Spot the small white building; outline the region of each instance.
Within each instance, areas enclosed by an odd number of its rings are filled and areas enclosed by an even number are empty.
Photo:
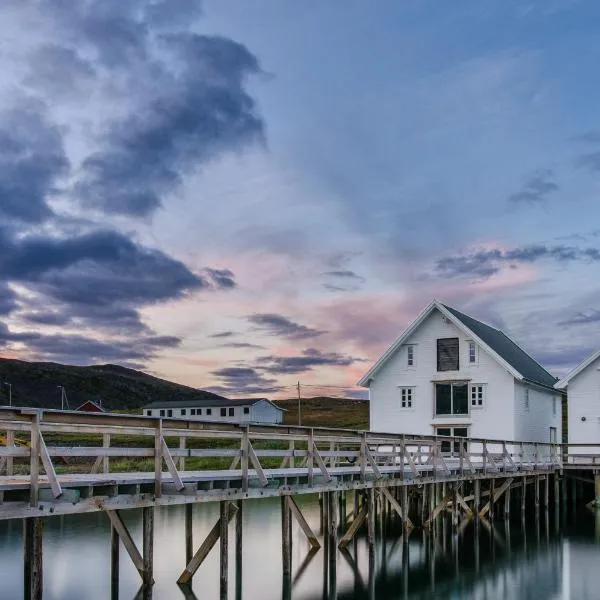
[[[257,423],[278,424],[283,422],[283,415],[284,409],[280,408],[266,398],[234,400],[216,397],[203,399],[177,401],[169,400],[153,402],[144,407],[143,414],[150,417],[177,418],[189,420],[224,422],[235,423]]]
[[[425,435],[446,435],[524,441],[559,442],[561,438],[561,394],[553,387],[557,380],[500,330],[481,322],[434,300],[396,340],[359,382],[360,386],[369,388],[370,410],[370,427],[372,431]]]
[[[587,358],[566,376],[555,384],[555,388],[567,393],[568,421],[568,444],[600,444],[600,350]],[[572,449],[572,452],[579,454],[598,454],[598,448],[589,448],[581,447]]]

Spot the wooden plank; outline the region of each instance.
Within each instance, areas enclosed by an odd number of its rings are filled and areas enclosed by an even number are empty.
[[[429,518],[425,522],[423,526],[427,528],[447,506],[453,495],[453,491],[451,490],[444,495],[442,500],[434,509]]]
[[[168,469],[177,490],[180,491],[184,489],[184,485],[178,472],[175,464],[165,440],[162,436],[161,452]]]
[[[241,455],[242,484],[242,491],[247,493],[249,486],[249,448],[250,444],[248,426],[242,426]]]
[[[62,489],[60,484],[58,481],[55,470],[47,449],[45,442],[41,433],[39,435],[39,451],[43,466],[50,483],[53,495],[55,498],[59,498],[62,494]]]
[[[37,505],[39,492],[39,451],[40,431],[39,412],[36,412],[31,421],[30,444],[30,504],[33,508]]]
[[[381,472],[369,448],[365,445],[365,456],[373,471],[374,475],[376,479],[380,479],[382,477]]]
[[[228,533],[229,517],[229,509],[232,504],[226,501],[220,501],[220,517],[219,521],[220,525],[220,532],[219,536],[220,540],[220,567],[219,571],[220,575],[220,600],[227,600],[228,592],[228,545],[229,537]],[[236,511],[232,511],[232,517],[235,512]]]
[[[347,547],[349,543],[353,538],[365,521],[366,520],[367,508],[364,503],[359,510],[357,515],[353,520],[346,532],[340,540],[339,544],[339,548],[343,548]]]
[[[406,524],[410,529],[414,528],[414,525],[408,516],[404,514],[404,512],[401,506],[387,488],[380,488],[379,491],[388,501],[392,507],[395,511]]]
[[[457,492],[455,496],[456,500],[461,507],[462,507],[466,514],[469,519],[473,516],[473,512],[464,499],[461,495]]]
[[[307,538],[312,548],[320,548],[321,546],[318,540],[316,535],[311,528],[305,519],[302,513],[293,496],[289,496],[289,507],[292,513],[296,519]]]
[[[509,478],[497,489],[493,489],[493,499],[490,499],[484,506],[479,513],[480,518],[485,516],[490,510],[492,503],[499,499],[504,493],[512,483],[514,478]]]
[[[221,517],[213,527],[180,576],[177,582],[182,585],[188,584],[196,572],[216,543],[220,538],[222,526]],[[237,510],[234,504],[228,503],[227,523],[229,523]]]
[[[285,580],[291,578],[292,554],[291,523],[290,518],[291,514],[290,501],[290,497],[286,495],[281,497],[281,513],[282,517],[281,522],[281,541],[282,563],[283,576]]]
[[[325,464],[318,450],[317,446],[313,443],[313,456],[324,477],[327,482],[331,482],[333,478],[332,477],[327,469]]]
[[[153,560],[154,538],[154,507],[146,507],[142,509],[143,511],[143,562],[144,566],[143,571],[143,584],[147,586],[152,585],[153,581]]]
[[[144,560],[124,523],[121,518],[117,510],[106,510],[105,512],[111,523],[111,526],[115,529],[135,567],[142,578],[144,577]]]
[[[155,477],[155,489],[154,494],[156,498],[160,498],[162,493],[162,446],[163,442],[162,425],[162,420],[158,419],[155,424],[154,439],[154,455]]]
[[[178,467],[180,471],[185,471],[186,456],[188,455],[186,448],[186,444],[187,438],[184,436],[179,436],[179,465]]]
[[[252,445],[248,440],[248,456],[252,465],[254,468],[258,477],[260,483],[263,487],[267,485],[268,481],[260,462],[256,455]]]
[[[14,464],[12,456],[8,456],[6,460],[6,476],[13,476],[13,466]],[[6,443],[8,447],[14,447],[14,441],[15,439],[13,430],[8,430],[6,434]],[[28,452],[28,449],[25,450]]]
[[[110,473],[110,461],[109,456],[105,453],[103,457],[102,464],[102,469],[103,473]],[[103,433],[103,448],[110,448],[111,438],[111,433]]]

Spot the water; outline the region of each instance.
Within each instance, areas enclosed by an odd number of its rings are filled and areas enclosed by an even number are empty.
[[[311,555],[308,544],[297,524],[293,521],[293,564],[291,597],[295,600],[312,600],[335,597],[350,600],[377,598],[381,600],[403,599],[534,600],[590,600],[600,598],[600,525],[591,512],[585,511],[560,526],[553,517],[527,518],[525,527],[518,518],[509,525],[499,520],[491,529],[485,522],[478,531],[471,523],[454,536],[449,522],[439,520],[435,540],[416,529],[406,540],[392,523],[378,529],[374,555],[370,557],[364,534],[350,544],[348,553],[337,553],[335,596],[328,595],[332,584],[327,575],[327,558],[323,549]],[[105,600],[110,597],[110,531],[106,515],[96,514],[46,518],[44,533],[44,600]],[[282,596],[281,527],[280,501],[264,500],[244,502],[243,576],[240,589],[235,589],[234,524],[230,528],[229,597],[247,600],[279,600]],[[193,578],[193,594],[185,594],[175,583],[185,564],[184,511],[182,506],[156,509],[153,600],[189,599],[215,599],[219,597],[218,544]],[[0,522],[0,599],[5,600],[23,598],[21,521]],[[218,518],[217,503],[194,506],[194,547],[199,545]],[[133,600],[138,592],[140,577],[122,547],[119,599]],[[316,497],[304,497],[301,508],[313,529],[318,531],[319,513]],[[121,513],[134,538],[141,545],[141,511],[132,510]]]

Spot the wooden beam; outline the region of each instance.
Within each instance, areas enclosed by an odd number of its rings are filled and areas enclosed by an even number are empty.
[[[364,502],[359,510],[357,515],[353,520],[345,534],[341,537],[339,544],[339,548],[346,548],[355,535],[366,520],[367,510],[366,504]]]
[[[453,495],[453,490],[448,491],[443,497],[442,501],[436,506],[428,519],[423,523],[424,527],[428,528],[430,525],[437,517],[447,506]]]
[[[42,600],[43,586],[43,519],[37,518],[28,518],[23,520],[24,536],[24,596],[25,600]]]
[[[53,495],[55,498],[59,498],[62,494],[62,489],[58,481],[54,467],[42,435],[40,432],[39,437],[39,451],[43,466],[50,483]]]
[[[182,585],[189,583],[191,579],[216,543],[220,539],[222,525],[220,517],[211,530],[180,576],[177,582]],[[229,502],[228,504],[227,523],[229,523],[237,511],[237,507],[233,504]]]
[[[317,463],[317,464],[321,471],[327,482],[331,482],[333,478],[328,471],[315,443],[313,441],[313,456]]]
[[[33,507],[37,506],[39,491],[39,452],[40,430],[40,415],[39,411],[36,411],[31,420],[30,445],[30,505]]]
[[[493,500],[494,502],[500,498],[513,482],[513,478],[508,478],[498,489],[494,489],[493,494]],[[485,516],[490,510],[492,500],[490,499],[484,506],[479,513],[480,518]]]
[[[248,456],[252,465],[254,468],[258,477],[260,484],[264,487],[269,483],[263,469],[251,443],[248,440]]]
[[[299,507],[293,497],[294,496],[289,496],[289,508],[306,536],[310,544],[311,548],[320,548],[321,546],[318,540],[316,535],[311,528],[305,519]]]
[[[185,504],[185,539],[186,561],[186,565],[190,562],[193,556],[193,504]]]
[[[125,548],[138,572],[143,581],[145,578],[145,562],[130,534],[119,513],[115,510],[106,510],[105,512],[115,530],[122,541]]]
[[[220,567],[219,571],[220,575],[220,600],[227,600],[228,592],[228,543],[229,539],[228,530],[228,525],[230,520],[229,513],[229,507],[234,505],[226,501],[220,501],[220,517],[219,521],[220,525],[220,531],[219,536],[220,540]],[[231,515],[236,514],[234,510]]]
[[[119,555],[119,537],[115,528],[111,524],[111,600],[118,600],[119,592],[119,562],[120,564]]]
[[[382,475],[372,455],[368,446],[365,446],[365,454],[368,462],[373,470],[373,472],[376,478],[379,479],[383,476]]]
[[[163,458],[177,490],[180,491],[184,489],[184,485],[180,477],[175,464],[165,440],[163,436],[161,436],[161,449]]]
[[[409,528],[414,528],[414,525],[408,516],[404,514],[402,507],[390,492],[387,488],[380,488],[379,490],[380,494],[384,496],[388,501],[392,507],[395,511],[405,523]]]
[[[154,452],[155,480],[155,490],[154,494],[156,498],[160,498],[162,494],[162,444],[163,440],[162,429],[162,419],[157,419],[155,426]]]
[[[473,516],[473,512],[464,499],[461,495],[456,492],[455,498],[458,504],[459,505],[463,508],[467,516],[467,518],[471,518]]]

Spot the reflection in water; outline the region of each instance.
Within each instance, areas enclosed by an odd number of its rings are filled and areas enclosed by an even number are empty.
[[[563,524],[546,512],[510,522],[466,521],[454,528],[449,519],[438,519],[430,531],[416,530],[403,536],[401,526],[388,515],[378,524],[375,546],[369,547],[366,531],[361,531],[343,552],[321,536],[322,549],[312,550],[297,523],[292,521],[292,570],[289,578],[283,578],[281,550],[281,516],[279,500],[246,501],[244,508],[242,562],[235,561],[235,523],[230,528],[229,597],[242,600],[274,599],[315,600],[323,598],[345,600],[403,600],[459,598],[469,600],[491,600],[540,598],[574,600],[597,597],[600,584],[600,548],[596,532],[600,532],[600,521],[591,511],[576,515],[576,519]],[[110,557],[110,526],[101,513],[78,516],[49,518],[45,523],[44,552],[44,600],[102,600],[111,597]],[[175,507],[156,510],[154,587],[139,589],[139,575],[122,549],[117,596],[122,600],[219,598],[219,552],[213,550],[189,586],[179,587],[174,583],[185,565],[184,507]],[[0,600],[22,598],[22,534],[20,521],[0,522]],[[193,507],[194,542],[199,545],[218,518],[218,504]],[[320,516],[317,498],[302,498],[302,509],[312,529],[319,532]],[[138,545],[141,540],[141,511],[124,511],[123,516]]]

